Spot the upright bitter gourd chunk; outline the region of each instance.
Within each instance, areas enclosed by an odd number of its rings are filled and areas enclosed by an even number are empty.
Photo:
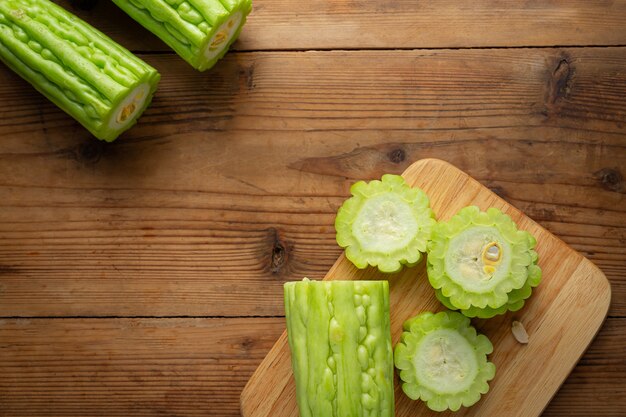
[[[389,309],[389,290],[387,281],[310,281],[306,279],[300,282],[289,282],[284,285],[286,319],[289,344],[291,350],[293,371],[296,383],[296,394],[301,417],[394,417],[393,365]]]
[[[0,59],[50,100],[78,121],[96,137],[108,141],[114,140],[124,131],[131,127],[149,104],[156,89],[160,76],[156,70],[91,26],[48,0],[1,0],[0,5]]]
[[[475,329],[469,325],[471,320],[459,313],[447,311],[435,314],[426,312],[406,321],[400,342],[396,345],[394,356],[395,365],[399,369],[403,392],[413,400],[422,399],[431,410],[438,411],[450,410],[457,411],[462,406],[468,407],[478,402],[482,394],[488,393],[489,388],[488,383],[495,375],[495,366],[487,360],[487,354],[492,353],[493,347],[487,336],[477,334]]]
[[[251,0],[112,0],[123,10],[134,19],[166,43],[194,68],[201,71],[209,69],[220,59],[224,56],[230,46],[238,37],[252,6]]]
[[[538,257],[534,249],[536,241],[530,233],[518,230],[512,219],[493,207],[482,213],[475,205],[463,209],[447,222],[440,222],[434,228],[429,245],[427,270],[430,283],[435,289],[437,298],[448,308],[458,310],[470,317],[489,318],[506,312],[519,310],[541,279],[541,269],[537,265]]]
[[[420,261],[422,254],[426,250],[432,227],[436,223],[426,194],[420,188],[411,188],[400,175],[385,174],[382,179],[367,183],[360,181],[351,186],[352,197],[345,201],[339,210],[335,220],[336,238],[339,245],[345,248],[346,257],[358,268],[364,268],[368,265],[375,266],[382,272],[397,272],[404,265],[414,265]]]

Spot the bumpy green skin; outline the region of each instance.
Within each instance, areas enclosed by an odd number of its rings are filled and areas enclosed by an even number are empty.
[[[30,83],[56,105],[73,117],[99,139],[111,141],[134,124],[148,105],[157,87],[160,76],[156,70],[91,26],[48,0],[1,0],[0,5],[0,59],[10,68]],[[134,90],[143,85],[147,86],[146,98],[121,127],[109,125],[117,108]]]
[[[493,346],[486,336],[477,334],[475,329],[470,324],[470,320],[459,313],[448,311],[435,314],[430,312],[423,313],[406,321],[403,326],[404,330],[400,341],[396,346],[394,354],[394,361],[403,382],[402,389],[408,397],[414,400],[420,399],[425,402],[428,407],[434,411],[459,410],[461,406],[469,407],[479,401],[482,394],[488,393],[489,388],[488,383],[495,375],[495,365],[487,360],[487,355],[493,351]],[[428,334],[443,329],[449,329],[466,340],[471,348],[477,364],[477,370],[474,378],[466,389],[459,391],[451,392],[447,390],[434,388],[418,378],[420,373],[415,367],[420,358],[416,358],[419,349]],[[445,375],[445,378],[453,378],[455,375]]]
[[[224,56],[230,46],[237,38],[252,8],[252,0],[112,0],[116,4],[135,20],[162,40],[174,50],[181,57],[197,70],[202,71],[209,69],[220,59]],[[241,13],[242,17],[239,26],[235,29],[234,34],[223,47],[219,54],[209,60],[205,55],[209,42],[220,28],[234,13]]]
[[[538,286],[541,280],[541,270],[537,263],[538,257],[535,251],[536,240],[529,232],[519,230],[511,218],[493,207],[482,213],[475,205],[461,209],[449,222],[440,222],[434,227],[429,244],[427,272],[430,283],[435,288],[436,296],[447,308],[460,311],[468,317],[489,318],[511,311],[517,311],[523,307],[526,299],[530,297],[533,288]],[[451,240],[462,232],[477,226],[495,227],[509,244],[512,250],[511,264],[498,266],[510,269],[508,275],[493,291],[481,293],[472,292],[450,278],[445,267],[445,257]]]
[[[296,384],[296,394],[301,417],[394,417],[393,365],[389,309],[389,293],[387,281],[310,281],[306,279],[300,282],[288,282],[284,287],[286,319],[289,343],[292,356],[292,366]]]
[[[352,185],[351,190],[352,197],[345,201],[338,211],[335,222],[337,244],[345,249],[346,257],[357,267],[363,269],[369,265],[377,267],[381,272],[392,273],[401,270],[403,266],[415,266],[422,258],[422,253],[426,252],[428,242],[432,229],[436,223],[433,212],[430,207],[427,195],[420,188],[411,188],[400,175],[385,174],[380,181],[375,180],[368,183],[360,181]],[[355,223],[364,205],[368,200],[386,194],[393,194],[406,203],[410,208],[413,217],[418,225],[418,229],[409,243],[400,249],[391,251],[375,251],[366,249],[355,233]]]

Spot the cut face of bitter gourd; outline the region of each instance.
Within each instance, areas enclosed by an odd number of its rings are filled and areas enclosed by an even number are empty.
[[[448,222],[440,222],[433,229],[428,251],[428,277],[431,284],[435,289],[437,298],[448,308],[457,309],[469,317],[489,318],[510,311],[516,311],[522,308],[526,299],[531,295],[532,289],[538,285],[541,279],[541,269],[536,265],[538,258],[534,248],[537,242],[528,232],[518,230],[511,218],[493,207],[482,213],[475,205],[463,209]]]
[[[385,174],[380,181],[375,180],[368,183],[360,181],[351,186],[352,197],[345,201],[339,210],[335,222],[337,243],[345,249],[346,256],[357,268],[364,268],[368,265],[375,266],[382,272],[397,272],[404,265],[414,265],[420,261],[422,253],[426,251],[427,244],[432,228],[435,224],[434,215],[429,206],[429,199],[420,188],[411,188],[400,175]]]
[[[252,6],[251,0],[112,0],[116,4],[135,20],[166,43],[186,61],[196,69],[202,71],[209,69],[220,59],[224,56],[230,46],[238,37]]]
[[[394,417],[393,363],[390,327],[388,281],[310,281],[306,279],[300,282],[288,282],[284,287],[286,320],[289,344],[292,356],[292,366],[296,384],[296,394],[301,417],[358,417],[363,416]]]
[[[0,5],[0,59],[54,103],[77,120],[95,136],[100,139],[111,141],[133,125],[151,101],[160,77],[156,70],[91,26],[48,0],[1,0]]]
[[[450,410],[457,411],[462,406],[468,407],[478,402],[482,394],[488,393],[489,388],[488,383],[495,375],[495,366],[485,357],[492,352],[493,346],[486,336],[477,334],[475,329],[469,325],[471,320],[459,313],[448,311],[435,314],[426,312],[406,321],[400,342],[396,345],[394,356],[395,365],[400,372],[400,377],[403,382],[402,389],[408,397],[414,400],[421,399],[431,410],[438,411]]]

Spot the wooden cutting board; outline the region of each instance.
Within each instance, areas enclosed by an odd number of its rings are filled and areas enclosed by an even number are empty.
[[[403,174],[408,183],[421,188],[429,195],[432,207],[438,219],[447,220],[465,205],[477,205],[483,210],[495,206],[510,215],[520,228],[530,231],[536,238],[540,265],[543,271],[542,281],[522,310],[487,320],[473,320],[473,324],[493,342],[494,352],[489,356],[497,369],[495,379],[490,382],[490,391],[473,407],[454,413],[438,413],[428,410],[421,401],[411,401],[402,392],[397,374],[395,380],[396,416],[483,416],[492,417],[539,416],[577,362],[601,326],[608,311],[611,297],[610,285],[603,273],[592,263],[549,232],[475,180],[453,166],[441,160],[425,159],[412,164]],[[241,394],[241,412],[244,417],[298,417],[287,336],[284,332],[253,375]],[[425,262],[395,274],[384,274],[373,268],[358,270],[342,255],[326,275],[325,280],[387,279],[390,284],[390,305],[392,340],[394,346],[400,338],[403,321],[423,311],[443,310],[427,280]],[[510,323],[514,320],[522,321],[530,337],[528,345],[519,344],[512,336]]]

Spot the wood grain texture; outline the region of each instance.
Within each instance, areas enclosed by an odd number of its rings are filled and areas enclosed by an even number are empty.
[[[148,140],[185,137],[190,133],[206,138],[224,132],[232,135],[244,133],[285,132],[324,133],[336,142],[354,138],[341,135],[346,131],[385,131],[388,141],[398,141],[401,135],[428,133],[433,140],[442,136],[462,142],[464,130],[492,129],[491,139],[500,139],[495,129],[517,128],[518,134],[527,133],[525,139],[544,143],[543,137],[532,137],[521,128],[568,128],[561,140],[581,146],[581,142],[603,143],[610,146],[623,144],[626,88],[626,47],[607,48],[451,50],[441,51],[337,51],[232,53],[209,73],[198,73],[172,55],[142,55],[164,75],[155,100],[136,126],[107,148],[113,148],[129,139]],[[90,137],[82,128],[9,70],[0,71],[1,92],[7,99],[1,103],[0,130],[14,139],[4,147],[9,150],[24,143],[23,154],[31,148],[27,146],[47,137],[51,145],[70,145]],[[100,154],[86,150],[86,159],[96,159]],[[53,148],[58,152],[74,150]]]
[[[549,0],[477,0],[470,3],[451,0],[426,1],[418,0],[307,0],[254,0],[253,11],[234,49],[241,50],[329,49],[494,47],[596,45],[626,45],[626,0],[571,0],[567,1]],[[122,13],[110,1],[102,0],[89,11],[70,6],[71,0],[58,0],[59,4],[66,7],[132,50],[147,51],[170,50],[155,37]]]
[[[0,320],[0,416],[119,416],[192,415],[231,416],[238,415],[237,397],[250,374],[284,326],[284,319],[187,319],[70,319]]]
[[[232,54],[209,75],[196,73],[173,56],[146,56],[164,75],[159,95],[138,126],[112,145],[93,141],[84,130],[6,69],[0,75],[0,113],[0,314],[7,316],[80,316],[281,315],[281,283],[304,276],[322,278],[341,252],[334,241],[333,216],[355,180],[376,178],[386,172],[400,173],[412,160],[438,156],[460,167],[597,263],[612,281],[615,295],[611,315],[626,315],[626,210],[624,205],[626,162],[626,48],[576,49],[266,53]]]
[[[0,319],[0,417],[73,416],[212,416],[221,417],[240,416],[238,401],[239,395],[249,377],[284,329],[284,318],[214,319],[189,318],[183,319]],[[587,417],[594,415],[618,417],[626,407],[626,399],[618,388],[623,385],[626,368],[623,352],[626,347],[626,319],[608,319],[591,347],[544,413],[544,417],[564,416]]]
[[[385,172],[401,173],[412,160],[437,156],[459,166],[599,265],[613,283],[612,316],[626,316],[626,215],[624,207],[626,160],[626,48],[394,50],[419,48],[626,45],[626,2],[622,0],[478,0],[464,6],[458,1],[255,0],[255,9],[232,53],[208,73],[198,74],[170,52],[166,46],[107,1],[56,0],[136,52],[159,69],[164,76],[156,100],[137,126],[115,144],[102,145],[3,66],[0,72],[0,317],[53,316],[57,319],[0,320],[0,416],[239,415],[238,400],[241,388],[283,329],[283,318],[70,319],[66,316],[274,316],[282,314],[282,282],[304,276],[322,278],[339,255],[332,227],[334,214],[355,179],[373,179]],[[543,415],[547,416],[620,416],[624,414],[626,319],[610,319]],[[309,49],[391,49],[386,51],[294,52]],[[69,4],[98,3],[91,11],[73,8]]]
[[[611,288],[604,275],[596,266],[523,214],[466,174],[446,162],[434,159],[425,159],[414,163],[402,174],[409,185],[421,188],[429,196],[432,209],[439,220],[448,220],[462,208],[471,205],[477,205],[482,211],[494,206],[510,216],[520,229],[529,231],[537,240],[537,251],[543,275],[542,281],[521,311],[478,322],[478,328],[494,343],[494,352],[488,357],[497,367],[496,377],[490,383],[490,391],[473,407],[455,412],[439,413],[431,411],[421,402],[412,401],[402,394],[400,383],[396,379],[396,416],[484,416],[535,417],[540,415],[590,343],[603,323],[611,300]],[[446,310],[436,298],[427,278],[425,262],[413,268],[407,268],[396,274],[384,274],[373,268],[359,270],[342,255],[329,271],[323,280],[358,280],[385,279],[389,280],[391,329],[392,342],[394,347],[400,337],[404,321],[424,311]],[[295,393],[295,384],[291,375],[291,359],[285,331],[250,379],[241,396],[241,409],[243,417],[292,417],[298,415]],[[530,342],[526,345],[519,344],[511,334],[511,324],[513,320],[521,321],[530,335]]]

